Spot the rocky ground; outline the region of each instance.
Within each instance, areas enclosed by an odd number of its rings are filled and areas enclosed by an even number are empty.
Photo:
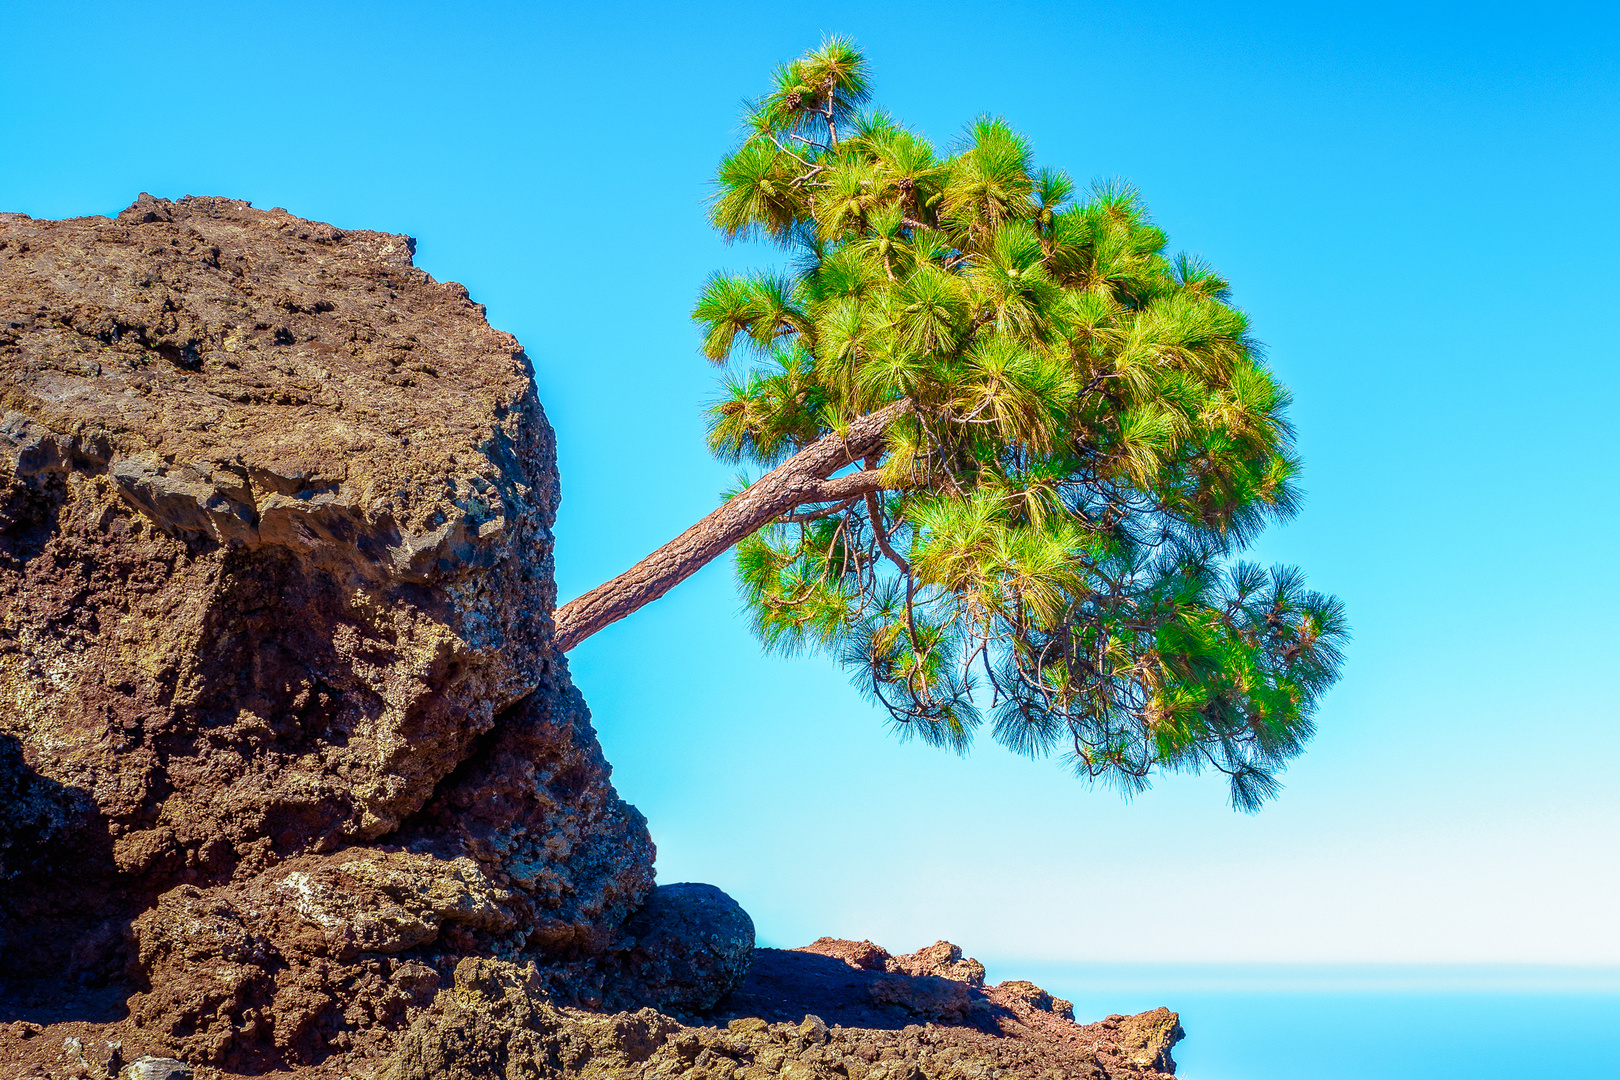
[[[1173,1074],[1172,1048],[1182,1035],[1176,1014],[1164,1009],[1077,1025],[1069,1004],[1024,981],[983,984],[983,968],[947,942],[898,958],[869,943],[823,939],[800,950],[757,949],[747,980],[706,1016],[673,1015],[650,1008],[612,1013],[559,1006],[536,966],[469,957],[458,963],[451,985],[421,1009],[400,1036],[389,1038],[374,1030],[318,1063],[274,1073],[292,1080],[479,1080],[486,1078],[690,1077],[696,1080],[989,1080],[996,1077],[1043,1077],[1052,1080],[1144,1080]],[[123,1073],[128,1080],[234,1080],[264,1073],[238,1074],[147,1054],[152,1045],[128,1021],[103,1024],[60,1019],[60,1011],[43,1010],[39,1020],[0,1025],[0,1058],[13,1066],[4,1079],[101,1080]]]
[[[45,221],[0,213],[0,1077],[294,1076],[838,1075],[1143,1075],[1169,1068],[1173,1013],[1076,1027],[1056,1001],[1024,983],[983,988],[981,970],[949,949],[893,958],[868,944],[823,942],[799,952],[754,951],[749,917],[711,885],[653,886],[654,850],[641,815],[617,796],[587,711],[552,640],[552,523],[559,497],[553,441],[522,347],[488,323],[465,289],[416,269],[409,238],[336,228],[224,198],[141,199],[116,217]]]

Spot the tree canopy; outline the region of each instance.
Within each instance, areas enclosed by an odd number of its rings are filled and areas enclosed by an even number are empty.
[[[723,395],[709,409],[710,448],[723,459],[770,470],[709,519],[706,548],[732,545],[753,628],[768,647],[822,650],[839,660],[903,733],[962,751],[986,722],[993,738],[1024,755],[1066,754],[1079,774],[1137,791],[1156,769],[1225,772],[1235,807],[1252,810],[1277,791],[1277,769],[1304,749],[1322,693],[1337,678],[1347,627],[1339,601],[1308,589],[1299,571],[1244,563],[1240,553],[1267,524],[1293,515],[1299,499],[1288,393],[1269,370],[1224,277],[1199,259],[1171,252],[1134,189],[1111,181],[1081,190],[1064,171],[1037,165],[1028,141],[1000,118],[981,117],[943,151],[881,110],[870,110],[867,62],[849,42],[837,39],[775,71],[772,89],[749,108],[745,138],[719,165],[710,218],[727,239],[768,241],[788,253],[782,269],[711,277],[694,309],[706,357],[725,368]],[[560,633],[579,620],[573,603],[558,613]]]

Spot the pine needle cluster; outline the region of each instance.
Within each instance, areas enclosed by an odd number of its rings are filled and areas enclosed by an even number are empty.
[[[739,544],[736,562],[753,627],[769,647],[824,650],[839,658],[903,732],[962,751],[987,721],[994,739],[1025,755],[1066,754],[1080,774],[1136,792],[1156,769],[1225,772],[1234,806],[1251,811],[1277,791],[1277,770],[1305,746],[1322,693],[1337,678],[1347,627],[1339,601],[1308,589],[1295,569],[1263,569],[1236,558],[1265,525],[1294,514],[1298,500],[1288,393],[1268,369],[1224,278],[1201,260],[1170,253],[1134,189],[1112,182],[1080,190],[1065,172],[1037,166],[1029,142],[1003,120],[984,116],[943,152],[883,111],[870,111],[867,62],[849,42],[835,39],[775,72],[774,88],[749,108],[746,137],[719,165],[711,221],[727,237],[769,240],[791,254],[785,271],[712,276],[695,308],[706,357],[726,368],[723,396],[709,408],[710,447],[721,459],[769,468],[879,408],[904,403],[880,451],[854,466],[876,489],[799,509]]]

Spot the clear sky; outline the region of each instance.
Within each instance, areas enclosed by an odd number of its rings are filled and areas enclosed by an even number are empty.
[[[1613,5],[894,3],[608,5],[356,3],[102,5],[8,0],[0,8],[0,208],[46,217],[115,213],[137,195],[227,194],[333,223],[416,235],[419,266],[461,283],[527,346],[559,442],[564,490],[556,559],[565,600],[613,575],[711,509],[733,472],[705,455],[699,411],[715,387],[687,313],[709,270],[769,263],[771,251],[725,247],[703,224],[707,179],[773,64],[839,32],[868,51],[880,103],[942,143],[980,112],[1001,113],[1031,137],[1042,163],[1137,184],[1172,241],[1224,270],[1296,402],[1309,498],[1297,522],[1264,538],[1258,557],[1303,565],[1313,584],[1345,599],[1355,630],[1344,681],[1325,699],[1320,734],[1274,805],[1250,818],[1226,810],[1217,778],[1168,778],[1130,804],[1075,782],[1060,763],[1017,760],[987,741],[967,760],[895,739],[826,660],[764,657],[741,621],[729,562],[718,562],[658,603],[588,641],[570,657],[623,791],[650,819],[664,881],[713,881],[751,910],[765,944],[794,945],[827,933],[908,949],[947,936],[988,960],[1620,963],[1620,761],[1617,429],[1620,191],[1620,26]]]

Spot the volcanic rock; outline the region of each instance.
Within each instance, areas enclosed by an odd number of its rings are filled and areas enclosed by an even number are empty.
[[[498,961],[465,959],[456,970],[454,988],[418,1016],[379,1080],[481,1080],[486,1077],[530,1077],[540,1080],[684,1077],[801,1080],[990,1080],[995,1077],[1055,1080],[1147,1080],[1171,1075],[1168,1049],[1182,1033],[1168,1009],[1081,1026],[1028,1003],[1029,982],[984,987],[936,976],[866,970],[829,953],[862,943],[822,939],[804,950],[761,949],[745,982],[704,1022],[682,1023],[649,1009],[610,1016],[555,1006],[536,970]],[[954,1016],[926,1024],[874,1001],[870,986],[901,980],[953,986],[970,1006]],[[1150,1029],[1164,1036],[1161,1056],[1147,1061],[1143,1045],[1120,1043]]]
[[[656,1053],[680,1025],[651,1009],[611,1016],[559,1009],[552,1004],[534,968],[468,957],[456,967],[453,989],[403,1037],[381,1080],[483,1080],[488,1077],[627,1076]]]
[[[1185,1035],[1176,1013],[1162,1007],[1136,1016],[1110,1016],[1102,1023],[1117,1025],[1120,1034],[1119,1044],[1123,1053],[1131,1063],[1173,1073],[1176,1067],[1170,1051]]]
[[[658,886],[646,904],[624,924],[618,971],[603,1005],[618,1009],[646,1003],[666,1012],[690,1014],[707,1012],[742,984],[751,966],[755,943],[755,929],[750,916],[730,897],[712,885],[693,883]]]
[[[837,958],[860,970],[877,971],[887,970],[887,964],[892,958],[886,950],[868,940],[856,942],[828,937],[823,937],[797,951],[812,953]]]
[[[995,989],[1004,999],[1017,1000],[1029,1009],[1046,1011],[1067,1020],[1074,1020],[1073,1004],[1065,999],[1056,998],[1045,990],[1026,980],[1009,980],[998,984]]]
[[[402,1024],[465,954],[563,962],[602,954],[652,889],[653,848],[640,815],[616,796],[585,707],[551,643],[552,523],[558,500],[553,439],[519,343],[491,327],[465,289],[414,268],[410,238],[334,228],[225,198],[142,199],[117,217],[46,221],[0,215],[0,964],[11,998],[43,1000],[81,988],[127,986],[133,1026],[188,1062],[258,1068],[318,1060],[369,1029]]]
[[[983,964],[970,957],[965,957],[959,947],[947,941],[938,941],[933,945],[909,954],[891,957],[885,961],[886,970],[916,977],[937,977],[960,982],[976,987],[983,987],[986,973]]]

